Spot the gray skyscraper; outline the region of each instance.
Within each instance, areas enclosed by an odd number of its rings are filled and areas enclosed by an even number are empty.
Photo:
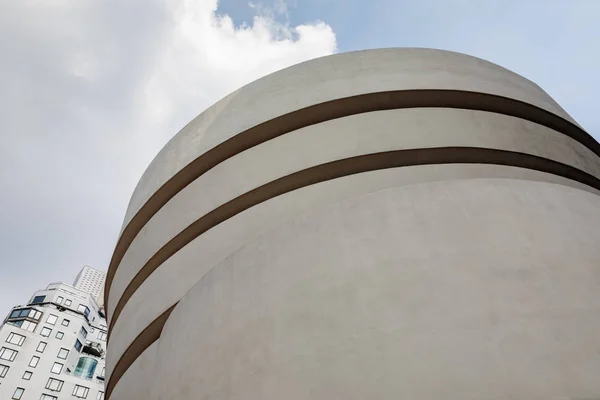
[[[106,276],[106,273],[86,265],[84,266],[75,279],[73,286],[90,294],[97,300],[98,303],[102,308],[104,300],[104,288]]]
[[[500,66],[463,54],[425,49],[385,49],[333,55],[287,68],[243,87],[200,114],[167,144],[148,168],[134,192],[108,272],[105,302],[111,326],[107,359],[107,393],[110,400],[139,399],[301,400],[364,399],[464,400],[600,398],[600,145],[536,84]]]

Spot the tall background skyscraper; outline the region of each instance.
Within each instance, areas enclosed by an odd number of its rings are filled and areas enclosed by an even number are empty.
[[[55,282],[34,293],[26,304],[13,307],[0,326],[0,399],[33,400],[85,399],[100,400],[104,399],[104,385],[107,325],[103,311],[94,298],[89,292],[61,282]],[[85,276],[84,271],[89,274],[90,267],[85,267],[78,276]]]
[[[74,287],[92,295],[101,307],[103,306],[104,288],[106,273],[104,272],[86,265],[81,270],[76,277],[73,285]]]
[[[600,304],[600,145],[538,85],[497,65],[464,54],[424,49],[384,49],[341,54],[306,62],[273,74],[237,90],[198,116],[170,141],[150,165],[133,194],[107,276],[106,306],[110,328],[107,362],[107,396],[112,400],[135,399],[319,400],[344,399],[486,400],[507,399],[600,399],[600,320],[597,309]]]

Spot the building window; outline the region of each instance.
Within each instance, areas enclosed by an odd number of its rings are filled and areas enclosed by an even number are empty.
[[[79,398],[87,398],[88,392],[89,392],[89,388],[83,386],[77,385],[75,385],[72,395]]]
[[[38,364],[40,359],[40,357],[36,356],[32,356],[31,361],[30,359],[29,367],[35,368]]]
[[[17,400],[21,400],[23,394],[25,390],[22,388],[18,387],[13,394],[12,398],[10,399]]]
[[[15,318],[23,318],[28,317],[37,320],[39,320],[42,314],[41,312],[32,308],[23,308],[25,309],[21,309],[13,310],[11,313],[9,317],[10,319]]]
[[[22,379],[26,380],[30,380],[33,373],[29,371],[25,371],[22,377]]]
[[[0,359],[2,359],[8,361],[14,361],[15,358],[18,353],[17,351],[9,348],[3,347],[1,348],[0,349]]]
[[[45,387],[45,388],[53,391],[60,392],[64,383],[64,381],[52,378],[49,378]]]
[[[96,400],[103,400],[104,398],[104,393],[103,391],[99,391],[97,395],[97,396]]]
[[[67,305],[67,307],[70,306],[71,306],[72,302],[72,300],[68,299],[66,299],[64,303],[66,307]]]
[[[26,320],[8,320],[7,323],[28,331],[33,332],[37,326],[37,324]]]
[[[58,397],[46,394],[42,394],[42,397],[41,395],[40,400],[58,400]]]
[[[56,334],[56,338],[60,340],[62,340],[62,339],[64,335],[64,333],[59,331]]]
[[[68,327],[70,323],[71,322],[67,319],[63,319],[62,324],[63,326]]]
[[[51,325],[55,325],[56,322],[58,318],[57,315],[51,314],[49,314],[47,318],[46,322]]]
[[[61,303],[65,300],[64,299],[62,296],[58,296],[56,302],[58,304],[63,304]]]
[[[99,340],[106,341],[106,336],[107,336],[106,332],[99,331],[97,336]]]
[[[86,329],[82,325],[80,332],[81,335],[85,338],[86,338],[88,333]]]
[[[41,336],[45,337],[49,337],[52,331],[51,329],[47,327],[43,327],[40,333]]]
[[[9,369],[9,367],[5,365],[1,364],[0,365],[0,378],[4,378],[6,375]]]
[[[69,350],[64,348],[61,348],[58,353],[57,357],[64,360],[67,359],[68,353],[69,355]]]
[[[77,351],[80,352],[82,347],[82,343],[78,340],[77,339],[74,346]]]
[[[47,343],[42,341],[40,341],[36,349],[37,352],[43,353],[47,345]]]
[[[22,346],[22,345],[25,340],[25,336],[11,332],[8,337],[6,341],[8,343],[14,344],[18,346]]]
[[[85,318],[86,317],[89,315],[90,311],[88,307],[82,304],[81,303],[78,307],[78,311],[79,311],[84,314]]]
[[[52,373],[59,374],[62,372],[63,364],[56,362],[55,362],[52,367],[51,370]]]
[[[34,332],[37,326],[37,324],[29,321],[22,321],[22,323],[20,327],[25,330],[30,332]]]
[[[27,330],[25,331],[34,332],[37,326],[37,324],[29,321],[23,321],[21,328]]]
[[[40,295],[42,296],[35,296],[31,302],[30,304],[39,304],[44,302],[46,297],[45,295]]]
[[[105,367],[103,367],[101,373],[100,377],[101,375],[101,377],[105,377]]]

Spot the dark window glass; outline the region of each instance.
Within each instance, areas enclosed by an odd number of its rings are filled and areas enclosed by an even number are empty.
[[[47,296],[43,295],[41,296],[35,296],[32,301],[31,304],[36,304],[44,302],[44,301],[46,297]]]

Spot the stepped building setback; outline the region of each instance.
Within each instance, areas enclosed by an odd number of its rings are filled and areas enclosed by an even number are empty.
[[[538,85],[498,65],[463,54],[429,49],[384,49],[338,54],[298,64],[255,81],[222,99],[185,126],[154,159],[134,191],[106,278],[105,305],[109,320],[106,399],[330,400],[335,399],[493,400],[502,399],[600,399],[600,145]]]
[[[50,284],[44,289],[35,292],[27,304],[13,307],[0,326],[0,399],[25,400],[51,400],[74,399],[104,400],[105,363],[107,327],[103,312],[91,294],[61,282]]]

